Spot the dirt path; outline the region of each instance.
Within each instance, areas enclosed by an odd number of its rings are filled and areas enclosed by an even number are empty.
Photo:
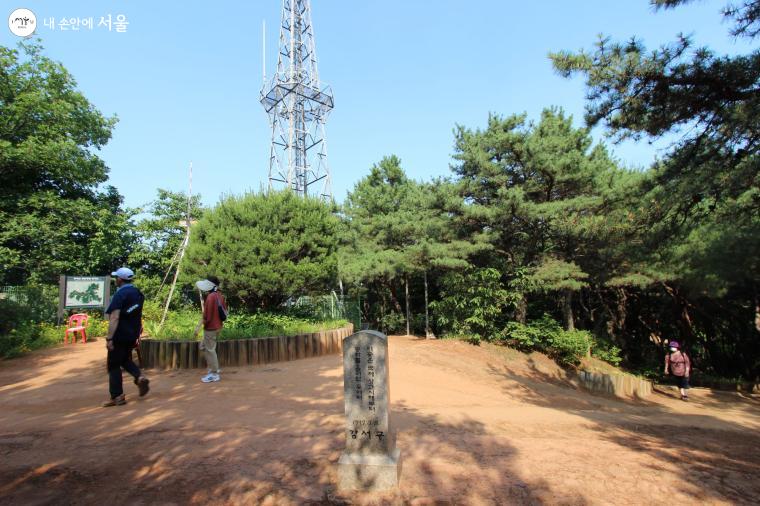
[[[342,367],[338,355],[252,368],[227,369],[220,384],[200,384],[200,371],[150,372],[152,391],[140,400],[132,383],[125,385],[130,404],[106,410],[97,406],[107,395],[103,341],[47,350],[19,359],[0,362],[0,504],[102,505],[179,504],[605,504],[751,504],[760,496],[760,400],[734,394],[695,390],[689,404],[675,400],[670,392],[658,393],[646,402],[628,403],[588,395],[569,386],[561,370],[540,355],[529,356],[450,341],[426,341],[394,336],[389,344],[392,409],[403,459],[401,489],[390,493],[342,495],[335,491],[336,463],[343,446]]]

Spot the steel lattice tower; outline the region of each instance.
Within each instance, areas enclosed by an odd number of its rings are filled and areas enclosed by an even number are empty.
[[[272,132],[269,168],[269,189],[277,183],[284,183],[285,187],[294,189],[300,196],[315,195],[331,199],[331,183],[327,157],[325,126],[326,119],[334,104],[331,88],[320,86],[311,16],[310,0],[283,0],[282,19],[280,27],[279,48],[277,71],[269,82],[265,80],[261,95],[261,103],[269,116]]]

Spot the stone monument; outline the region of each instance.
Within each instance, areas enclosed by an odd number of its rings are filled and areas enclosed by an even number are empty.
[[[344,383],[346,426],[346,447],[339,460],[338,471],[338,487],[344,490],[386,490],[398,486],[400,472],[400,451],[396,446],[396,436],[391,422],[389,405],[390,399],[388,361],[388,341],[385,335],[377,331],[363,330],[343,339]]]

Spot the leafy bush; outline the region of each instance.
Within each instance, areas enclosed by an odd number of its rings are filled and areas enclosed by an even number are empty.
[[[258,313],[246,315],[232,315],[226,322],[221,336],[222,340],[231,339],[292,335],[310,333],[342,327],[347,324],[347,320],[327,320],[321,321],[316,319],[298,318],[283,314]]]
[[[406,321],[404,314],[395,311],[391,311],[380,318],[380,325],[383,332],[389,335],[392,334],[405,333]]]
[[[430,304],[438,323],[447,332],[455,334],[472,336],[475,341],[482,339],[491,340],[499,337],[501,333],[498,329],[503,316],[502,312],[506,307],[514,306],[519,298],[519,294],[506,290],[501,282],[501,273],[494,268],[471,269],[462,273],[456,272],[447,274],[443,279],[441,300]]]
[[[544,314],[541,319],[532,321],[527,325],[516,322],[509,322],[500,335],[501,339],[506,341],[511,345],[523,351],[544,351],[549,348],[557,335],[564,331],[559,323],[548,314]]]
[[[0,357],[10,358],[18,356],[24,353],[56,345],[63,342],[66,325],[57,325],[49,323],[38,323],[26,321],[18,324],[6,332],[0,333]],[[103,319],[101,315],[91,316],[86,329],[88,339],[107,335],[108,322]]]
[[[597,340],[593,343],[591,352],[592,356],[618,367],[622,360],[620,355],[621,349],[609,343]]]
[[[546,343],[544,338],[540,333],[537,328],[517,322],[509,322],[502,333],[502,339],[506,341],[512,346],[522,351],[526,352],[543,349]]]
[[[179,311],[172,311],[168,313],[163,325],[160,325],[162,311],[160,310],[149,319],[145,313],[143,319],[143,330],[149,336],[158,339],[186,339],[190,340],[194,339],[193,333],[196,326],[200,320],[200,312],[183,310]]]
[[[561,363],[567,365],[576,365],[588,352],[594,342],[592,335],[587,331],[580,330],[566,331],[549,314],[544,314],[541,319],[533,321],[526,325],[516,322],[509,322],[500,335],[501,339],[522,351],[544,351]]]
[[[36,348],[35,343],[39,342],[40,333],[38,325],[31,323],[21,323],[3,333],[0,337],[0,356],[8,358],[14,357]]]
[[[11,358],[15,357],[27,352],[51,346],[62,342],[63,336],[63,327],[43,323],[39,324],[31,322],[22,322],[0,336],[0,357]]]
[[[13,329],[24,323],[27,323],[31,321],[33,316],[31,310],[27,307],[19,304],[14,301],[5,299],[0,299],[0,335],[6,335]]]
[[[87,331],[87,336],[92,338],[99,337],[103,337],[107,336],[108,330],[108,320],[105,320],[101,315],[97,315],[99,316],[93,319],[92,316],[88,322]]]
[[[593,338],[589,331],[579,330],[566,331],[562,330],[553,337],[550,349],[550,355],[559,362],[566,365],[577,365],[583,357],[587,355],[593,342]]]
[[[153,321],[157,322],[160,321],[163,311],[163,305],[154,299],[148,299],[146,295],[146,299],[144,302],[142,315],[144,322],[149,321]]]

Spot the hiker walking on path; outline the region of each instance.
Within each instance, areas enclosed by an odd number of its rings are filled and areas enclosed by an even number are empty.
[[[687,389],[689,389],[689,377],[691,369],[691,364],[688,355],[680,349],[680,344],[676,341],[669,342],[669,352],[665,358],[665,374],[672,374],[677,380],[682,400],[687,401],[688,399]]]
[[[135,274],[130,268],[122,267],[111,274],[115,277],[117,289],[106,311],[109,316],[108,332],[106,342],[107,352],[107,368],[109,376],[109,382],[110,400],[103,403],[104,407],[116,406],[126,404],[126,398],[123,391],[122,368],[134,377],[134,382],[138,387],[140,396],[147,394],[149,390],[149,381],[132,360],[132,351],[141,332],[142,326],[142,313],[144,298],[143,294],[132,283]]]
[[[219,279],[214,276],[207,276],[209,278],[196,282],[196,287],[204,293],[205,302],[201,319],[195,329],[194,335],[196,339],[202,326],[203,330],[203,339],[199,344],[200,350],[204,351],[208,369],[207,375],[201,378],[202,382],[207,383],[220,381],[220,369],[216,349],[217,339],[223,327],[223,322],[226,318],[227,312],[226,302],[223,296],[219,291]]]

